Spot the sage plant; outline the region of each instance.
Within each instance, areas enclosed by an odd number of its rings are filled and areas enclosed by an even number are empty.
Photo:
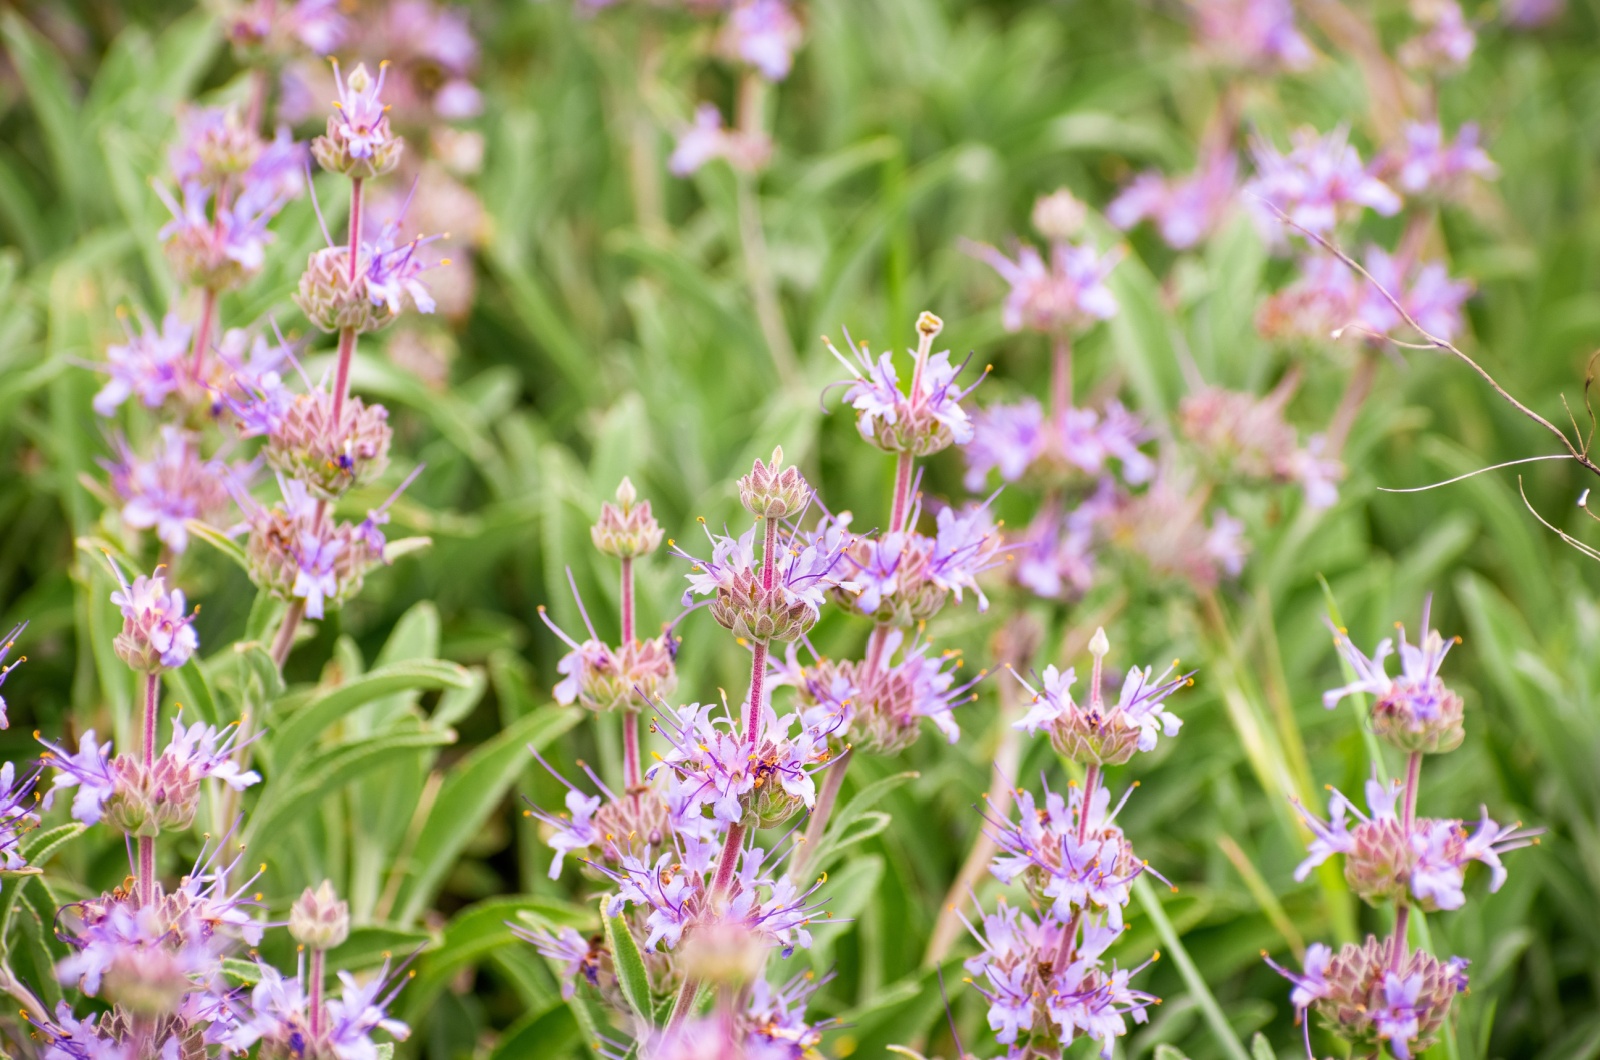
[[[1404,781],[1385,783],[1375,776],[1366,783],[1366,813],[1341,792],[1332,790],[1327,820],[1296,804],[1315,837],[1295,876],[1301,880],[1327,859],[1340,855],[1349,889],[1371,907],[1393,907],[1393,926],[1385,938],[1370,934],[1362,943],[1347,943],[1336,952],[1321,942],[1308,947],[1302,973],[1267,962],[1292,982],[1297,1021],[1304,1022],[1307,1054],[1312,1057],[1308,1013],[1314,1011],[1323,1025],[1361,1056],[1378,1057],[1385,1049],[1397,1060],[1408,1060],[1438,1041],[1456,995],[1468,989],[1468,962],[1459,956],[1443,959],[1412,943],[1411,914],[1458,909],[1465,903],[1465,870],[1475,860],[1490,871],[1489,891],[1497,891],[1507,878],[1500,854],[1535,842],[1540,830],[1496,824],[1485,806],[1474,830],[1461,820],[1419,817],[1417,811],[1423,757],[1456,750],[1464,736],[1463,700],[1438,675],[1452,643],[1429,626],[1429,606],[1424,604],[1418,644],[1408,643],[1403,626],[1399,631],[1400,675],[1389,676],[1385,661],[1395,651],[1392,639],[1383,639],[1370,657],[1355,646],[1343,629],[1336,630],[1335,642],[1356,680],[1323,696],[1328,710],[1353,693],[1374,697],[1369,718],[1373,733],[1406,756]]]

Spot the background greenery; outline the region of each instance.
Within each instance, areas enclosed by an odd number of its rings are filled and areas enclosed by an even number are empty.
[[[562,1055],[586,1050],[548,968],[503,927],[519,911],[591,925],[582,882],[546,880],[547,856],[514,795],[553,803],[560,792],[520,748],[538,739],[561,761],[615,762],[614,734],[549,706],[559,644],[536,623],[537,604],[576,629],[567,566],[603,633],[615,623],[614,576],[587,545],[587,522],[624,473],[653,501],[669,535],[734,516],[731,479],[777,442],[804,465],[833,509],[881,510],[891,461],[860,443],[849,418],[818,406],[818,391],[841,371],[814,338],[844,324],[879,347],[907,345],[918,309],[941,313],[950,346],[997,367],[976,400],[1044,388],[1044,349],[999,328],[996,277],[957,249],[961,236],[995,242],[1024,229],[1033,197],[1063,184],[1097,206],[1136,168],[1187,170],[1221,83],[1196,57],[1178,4],[999,0],[808,0],[808,43],[775,98],[777,157],[759,187],[771,257],[805,380],[784,386],[774,370],[743,279],[736,178],[717,165],[684,182],[658,176],[666,223],[641,225],[627,165],[636,124],[660,153],[696,99],[732,93],[691,28],[664,33],[625,11],[586,21],[551,0],[470,5],[483,54],[487,164],[477,183],[491,226],[449,390],[433,391],[364,350],[355,386],[397,407],[397,448],[429,463],[395,520],[436,543],[384,572],[292,658],[285,693],[249,650],[173,675],[180,701],[266,712],[268,774],[249,835],[274,907],[325,873],[351,895],[359,924],[345,961],[428,945],[401,1006],[418,1031],[403,1051],[428,1057]],[[1475,875],[1466,909],[1428,919],[1439,949],[1473,959],[1473,989],[1440,1056],[1584,1058],[1600,1055],[1600,620],[1593,565],[1534,523],[1508,470],[1423,494],[1381,494],[1553,447],[1454,362],[1412,353],[1387,359],[1353,433],[1339,506],[1317,518],[1267,500],[1241,501],[1255,550],[1243,577],[1206,602],[1128,576],[1058,613],[999,589],[987,620],[954,608],[936,634],[982,661],[999,618],[1031,606],[1048,628],[1040,665],[1110,615],[1123,660],[1180,655],[1200,676],[1177,703],[1185,732],[1134,772],[1144,783],[1122,822],[1145,855],[1182,889],[1164,909],[1235,1031],[1263,1030],[1285,1057],[1298,1048],[1285,986],[1257,954],[1385,926],[1324,882],[1293,883],[1302,845],[1286,796],[1357,786],[1372,766],[1356,714],[1319,707],[1341,673],[1322,619],[1332,600],[1367,647],[1435,591],[1435,624],[1466,636],[1445,671],[1469,704],[1466,747],[1427,766],[1421,806],[1436,815],[1517,817],[1550,830],[1542,846],[1512,856],[1510,882],[1492,897]],[[0,740],[6,758],[33,756],[30,735],[125,727],[130,684],[108,652],[107,576],[75,542],[102,532],[91,480],[108,445],[87,404],[119,304],[163,305],[170,284],[154,238],[164,212],[151,190],[180,99],[242,90],[212,21],[184,3],[70,1],[7,6],[0,25],[0,623],[29,618],[28,663],[6,686],[13,724]],[[1503,175],[1484,211],[1446,213],[1441,234],[1455,272],[1478,283],[1466,346],[1531,406],[1563,423],[1600,330],[1600,74],[1596,5],[1581,3],[1539,36],[1485,29],[1470,70],[1445,85],[1445,124],[1477,119]],[[829,1053],[878,1057],[891,1042],[953,1056],[937,983],[921,962],[929,930],[972,838],[994,744],[992,679],[953,749],[929,737],[897,761],[856,762],[845,795],[908,768],[920,773],[876,804],[894,820],[834,868],[834,916],[808,959],[837,971],[815,1008],[840,1019]],[[1080,379],[1115,382],[1159,428],[1186,389],[1176,351],[1186,347],[1208,381],[1264,392],[1292,359],[1306,370],[1294,418],[1324,425],[1343,388],[1352,349],[1275,350],[1252,327],[1257,299],[1285,273],[1243,219],[1181,261],[1141,231],[1113,277],[1123,313],[1081,345]],[[1245,92],[1246,120],[1267,131],[1366,119],[1362,72],[1318,37],[1326,55],[1312,72]],[[196,546],[180,568],[209,651],[267,628],[246,579],[218,553]],[[1131,1057],[1173,1041],[1195,1060],[1226,1055],[1173,961],[1145,973],[1166,1004],[1124,1044]],[[285,305],[317,227],[304,201],[287,210],[267,274],[224,305],[230,321]],[[703,613],[684,624],[680,692],[701,700],[739,682],[739,655]],[[1554,522],[1591,541],[1578,468],[1544,463],[1523,471],[1530,501]],[[120,844],[96,832],[50,877],[107,885],[122,876]],[[641,570],[643,622],[675,616],[682,564],[658,555]],[[990,1052],[979,1000],[951,974],[951,1003],[967,1049]],[[840,651],[860,645],[865,625],[830,616],[818,640]],[[928,493],[961,496],[957,457],[931,462]],[[1125,955],[1164,945],[1137,907]],[[1387,34],[1401,6],[1359,4]],[[1022,775],[1052,766],[1040,741]]]

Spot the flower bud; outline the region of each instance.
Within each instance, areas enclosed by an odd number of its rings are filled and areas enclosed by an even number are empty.
[[[615,503],[603,502],[599,519],[591,528],[591,540],[599,551],[620,558],[635,558],[655,552],[663,539],[663,531],[653,516],[650,501],[637,501],[637,494],[630,480],[624,477],[615,494]]]
[[[311,512],[276,507],[258,512],[252,517],[246,552],[252,582],[283,600],[308,599],[307,616],[320,619],[325,605],[337,607],[360,591],[368,565],[383,558],[373,554],[363,533],[357,527],[328,518],[315,526]],[[318,604],[309,606],[314,593]]]
[[[1396,1055],[1419,1055],[1432,1046],[1448,1015],[1454,997],[1466,988],[1465,962],[1458,959],[1442,962],[1424,950],[1413,951],[1398,967],[1392,966],[1390,943],[1370,935],[1362,945],[1346,944],[1312,985],[1316,998],[1311,1005],[1328,1029],[1353,1045],[1355,1055],[1379,1055],[1386,1040]]]
[[[330,882],[325,879],[316,889],[306,888],[301,896],[291,907],[289,918],[289,932],[296,941],[313,950],[330,950],[340,945],[348,938],[350,925],[348,904],[338,898]]]
[[[752,471],[737,481],[742,504],[758,518],[779,519],[798,514],[810,499],[810,488],[795,466],[782,467],[783,454],[781,447],[774,449],[770,465],[756,459]]]
[[[167,755],[160,756],[148,770],[137,758],[121,755],[111,761],[110,771],[115,783],[114,792],[106,804],[104,815],[105,822],[129,835],[155,837],[163,831],[184,831],[192,825],[197,811],[202,775]]]
[[[110,596],[111,602],[119,606],[124,619],[122,631],[115,638],[113,646],[117,656],[136,671],[152,674],[183,666],[198,647],[198,639],[192,627],[194,614],[184,615],[186,603],[183,591],[175,589],[169,591],[165,578],[158,574],[154,577],[138,576],[130,587],[126,583]]]
[[[1424,682],[1415,683],[1402,679],[1395,681],[1387,694],[1377,699],[1371,713],[1373,729],[1379,737],[1404,752],[1443,753],[1456,749],[1464,740],[1463,699],[1435,676]],[[1423,651],[1436,651],[1435,642],[1442,644],[1440,634],[1430,631]]]
[[[268,465],[290,478],[304,482],[315,497],[334,501],[354,486],[379,476],[387,465],[392,432],[387,423],[388,411],[381,405],[366,406],[358,396],[347,399],[338,423],[333,422],[334,395],[319,387],[296,397],[284,415],[274,424],[263,454]]]
[[[758,641],[794,641],[810,630],[819,616],[814,608],[776,585],[770,589],[762,589],[759,571],[740,571],[733,577],[729,586],[719,589],[710,606],[711,615],[721,625],[740,637]]]
[[[1052,242],[1066,242],[1074,238],[1081,230],[1087,215],[1086,207],[1064,187],[1036,200],[1031,216],[1032,224],[1042,237]]]
[[[335,105],[337,112],[328,118],[326,134],[313,140],[312,153],[323,169],[357,180],[366,180],[390,172],[399,164],[404,140],[391,131],[386,107],[380,99],[387,63],[382,63],[376,80],[369,74],[364,64],[358,64],[347,79],[341,79],[337,63],[334,67],[340,98]]]
[[[595,640],[584,641],[558,662],[557,671],[565,677],[554,689],[555,699],[564,704],[576,703],[598,714],[621,708],[642,709],[641,698],[648,701],[671,694],[677,685],[670,633],[614,649]]]
[[[338,246],[314,251],[311,255],[293,298],[311,322],[324,331],[332,333],[351,327],[358,333],[371,333],[387,327],[398,316],[385,303],[371,299],[365,273],[359,266],[354,277],[349,276],[349,248]]]

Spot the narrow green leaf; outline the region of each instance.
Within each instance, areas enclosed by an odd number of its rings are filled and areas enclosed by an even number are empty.
[[[222,724],[213,689],[198,655],[192,655],[183,667],[165,672],[164,679],[176,703],[195,712],[201,720],[213,726]]]
[[[1264,1034],[1258,1032],[1253,1036],[1250,1047],[1252,1060],[1278,1060]]]
[[[921,773],[910,771],[888,776],[869,784],[858,792],[841,808],[836,810],[829,822],[827,832],[808,860],[808,871],[824,871],[842,846],[847,835],[855,835],[849,842],[857,842],[868,836],[851,832],[852,825],[861,818],[878,802],[896,788],[908,781],[919,777]],[[875,834],[883,829],[881,825],[869,834]]]
[[[1154,1060],[1189,1060],[1186,1054],[1169,1044],[1163,1043],[1156,1046],[1154,1052]]]
[[[610,915],[606,909],[610,896],[602,895],[599,900],[603,930],[612,955],[619,985],[624,997],[639,1023],[641,1031],[652,1023],[652,1008],[647,970],[641,953],[624,917]]]
[[[321,733],[343,717],[367,704],[393,693],[420,689],[465,688],[470,686],[471,678],[467,670],[458,664],[437,660],[419,660],[393,664],[374,671],[323,694],[272,727],[270,750],[273,772],[285,771]]]
[[[215,548],[246,573],[250,573],[250,564],[243,547],[220,531],[198,520],[188,520],[185,525],[191,534]]]
[[[548,708],[519,720],[456,764],[449,772],[411,853],[409,876],[397,906],[399,923],[411,924],[430,906],[444,877],[526,767],[529,744],[541,749],[581,720],[582,712],[574,708]]]
[[[489,1056],[489,1060],[523,1060],[528,1057],[545,1056],[561,1056],[579,1040],[580,1028],[573,1007],[561,1002],[543,1012],[530,1013],[505,1031]]]
[[[1192,1000],[1200,1009],[1216,1041],[1226,1055],[1235,1060],[1251,1060],[1177,934],[1147,876],[1141,874],[1134,881],[1133,890],[1142,907],[1150,917],[1163,944],[1168,950],[1188,988]]]

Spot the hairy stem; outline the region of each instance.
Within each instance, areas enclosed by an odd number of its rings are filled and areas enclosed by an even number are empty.
[[[900,451],[896,458],[895,479],[889,528],[890,533],[898,533],[904,529],[910,506],[914,458],[909,452]]]
[[[1422,755],[1421,751],[1412,751],[1408,758],[1403,800],[1403,816],[1402,821],[1404,834],[1409,837],[1414,828],[1416,802],[1420,778]]]
[[[160,679],[158,674],[152,673],[146,676],[145,696],[143,710],[142,729],[143,743],[142,748],[143,762],[146,769],[152,768],[155,761],[155,749],[158,733]]]
[[[309,1031],[313,1043],[319,1043],[322,1036],[324,1017],[324,966],[325,952],[320,949],[311,949],[309,983],[310,996],[309,1009]]]
[[[202,379],[205,355],[215,318],[218,295],[214,289],[208,287],[204,290],[200,318],[196,328],[192,346],[191,359],[191,374],[194,381],[198,383]]]
[[[620,621],[621,643],[624,648],[632,646],[636,640],[635,623],[635,603],[633,561],[631,557],[623,557],[620,561]]]
[[[631,794],[644,786],[640,753],[639,711],[628,708],[623,715],[624,775],[626,788]]]
[[[289,602],[278,631],[274,638],[271,649],[272,658],[281,670],[290,654],[297,629],[304,615],[305,603],[303,599],[295,598]]]
[[[139,835],[136,840],[138,863],[137,887],[138,893],[138,902],[140,906],[148,906],[155,901],[155,840],[153,836]]]
[[[351,326],[340,330],[338,349],[332,413],[330,429],[337,433],[342,422],[343,408],[348,398],[350,369],[357,343],[357,330]]]
[[[689,1014],[700,985],[699,979],[692,975],[685,977],[668,1019],[665,1030],[669,1036],[680,1027]]]

